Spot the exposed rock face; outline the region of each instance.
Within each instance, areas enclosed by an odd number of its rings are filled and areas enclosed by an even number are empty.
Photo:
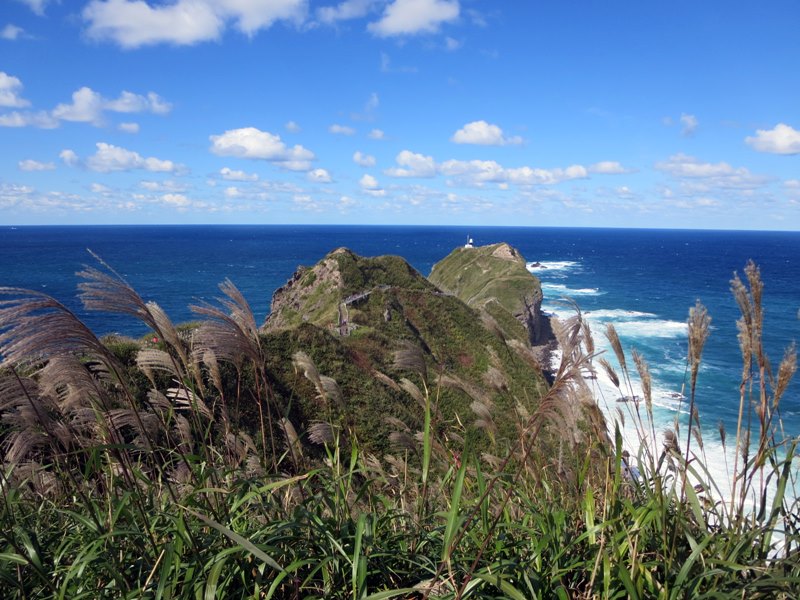
[[[539,280],[527,270],[525,260],[518,250],[505,243],[473,248],[457,248],[447,257],[434,266],[429,279],[441,289],[455,295],[474,308],[486,311],[497,319],[498,311],[506,311],[524,326],[528,334],[528,342],[533,346],[542,346],[553,342],[553,333],[549,319],[541,312],[542,292]]]

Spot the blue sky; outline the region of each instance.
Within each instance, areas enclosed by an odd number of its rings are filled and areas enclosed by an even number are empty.
[[[608,2],[436,0],[3,0],[0,16],[0,224],[183,223],[358,223],[800,229],[800,6],[795,2]]]

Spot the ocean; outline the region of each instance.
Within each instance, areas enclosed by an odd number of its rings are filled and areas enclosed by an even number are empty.
[[[676,397],[688,382],[686,368],[688,311],[699,298],[712,316],[712,330],[704,351],[696,398],[708,451],[719,445],[718,423],[723,423],[731,438],[736,430],[741,364],[736,325],[739,312],[730,290],[730,280],[751,258],[759,265],[764,283],[765,346],[776,370],[786,348],[800,337],[800,232],[765,232],[493,227],[342,226],[96,226],[0,227],[0,284],[46,292],[76,312],[98,334],[113,332],[137,336],[147,332],[141,324],[127,317],[84,312],[77,298],[77,272],[85,265],[97,265],[89,249],[120,273],[145,299],[157,302],[176,323],[194,319],[188,305],[216,298],[218,284],[229,277],[248,299],[260,323],[267,316],[273,291],[286,282],[298,265],[312,265],[331,250],[344,245],[362,255],[398,254],[427,276],[432,266],[471,236],[477,246],[504,241],[519,249],[543,284],[545,310],[561,316],[570,313],[565,297],[575,301],[591,325],[598,348],[616,365],[603,335],[607,321],[614,323],[628,354],[634,347],[648,361],[654,381],[657,429],[669,427],[688,407]],[[800,383],[794,381],[781,402],[781,414],[787,435],[800,436]],[[603,409],[612,415],[622,404],[606,377],[593,382]]]

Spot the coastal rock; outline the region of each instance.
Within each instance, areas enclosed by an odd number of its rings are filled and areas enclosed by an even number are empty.
[[[540,311],[543,298],[540,281],[527,270],[525,260],[517,250],[505,242],[491,245],[469,248],[457,248],[449,255],[433,267],[429,280],[443,290],[456,296],[472,307],[489,313],[502,326],[506,324],[504,333],[515,338],[513,331],[508,330],[508,320],[504,314],[510,315],[525,327],[529,344],[533,347],[545,347],[551,345],[554,339],[550,319]]]
[[[328,254],[312,267],[300,267],[273,296],[272,312],[262,328],[269,351],[268,368],[276,377],[275,392],[292,406],[291,420],[301,429],[322,415],[339,422],[347,422],[367,445],[383,452],[393,430],[385,418],[400,419],[414,432],[421,427],[419,407],[397,383],[411,376],[420,388],[436,389],[437,405],[445,422],[463,423],[469,436],[484,435],[475,426],[475,405],[492,412],[492,435],[509,441],[518,434],[519,414],[533,414],[549,385],[536,344],[551,337],[549,322],[540,310],[542,296],[539,281],[526,270],[524,257],[509,244],[497,244],[467,252],[459,249],[437,265],[428,280],[398,256],[362,257],[343,247]],[[341,405],[324,404],[317,390],[300,380],[292,367],[292,357],[298,350],[308,354],[321,374],[333,378],[341,389]],[[563,418],[559,427],[541,436],[543,450],[582,443],[584,415],[580,403],[558,409]],[[397,351],[414,347],[424,368],[415,376],[397,365]]]

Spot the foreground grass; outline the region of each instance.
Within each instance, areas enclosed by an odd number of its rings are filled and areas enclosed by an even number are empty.
[[[634,478],[623,457],[620,434],[607,441],[600,436],[556,457],[542,455],[539,439],[558,425],[564,401],[578,402],[585,391],[581,374],[594,368],[591,335],[579,317],[564,323],[559,333],[564,356],[556,380],[533,415],[519,407],[517,437],[506,444],[493,439],[493,407],[475,400],[473,411],[492,446],[478,456],[461,423],[444,421],[438,409],[440,383],[410,347],[399,348],[395,363],[408,378],[383,382],[404,389],[423,416],[421,432],[410,431],[397,422],[390,453],[378,457],[367,453],[348,424],[321,420],[299,435],[274,400],[255,323],[238,291],[227,283],[222,308],[201,307],[205,323],[189,345],[156,306],[144,303],[117,278],[89,271],[83,299],[91,306],[138,315],[164,340],[160,348],[140,348],[137,363],[154,388],[145,401],[136,397],[130,375],[119,371],[115,357],[58,304],[40,295],[9,289],[0,311],[1,400],[3,455],[0,508],[0,586],[4,597],[35,598],[699,598],[795,598],[800,592],[800,505],[785,491],[794,484],[796,441],[780,438],[779,400],[795,370],[790,351],[773,379],[760,343],[760,282],[756,268],[748,266],[748,286],[733,284],[743,310],[744,359],[741,426],[736,433],[737,455],[732,496],[722,499],[691,444],[692,432],[667,435],[656,445],[647,394],[636,427],[643,439],[640,477]],[[249,364],[249,384],[258,396],[257,435],[249,436],[231,416],[233,401],[218,364],[232,364],[239,373]],[[318,389],[321,406],[336,403],[341,391],[302,353],[296,354],[295,369]],[[693,391],[708,325],[700,306],[690,316],[690,386]],[[644,381],[648,369],[640,357],[633,357]]]

